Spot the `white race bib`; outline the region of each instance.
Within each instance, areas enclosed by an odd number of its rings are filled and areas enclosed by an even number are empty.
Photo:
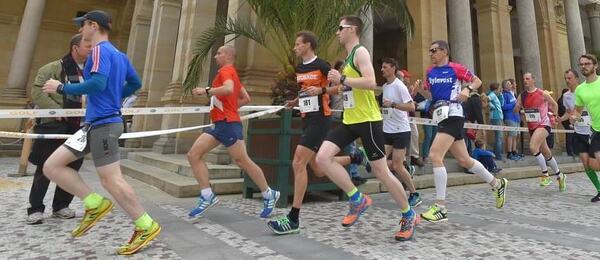
[[[85,127],[78,131],[65,141],[65,145],[77,151],[82,152],[85,148],[87,144],[87,135],[88,129],[89,128]]]
[[[305,113],[319,111],[318,96],[311,96],[304,93],[300,93],[299,96],[299,102],[300,112]]]
[[[432,118],[434,122],[439,124],[441,122],[449,117],[449,113],[450,107],[446,105],[439,107],[433,111],[433,115]]]
[[[536,123],[541,122],[541,115],[538,109],[524,109],[525,117],[526,122],[532,123]]]
[[[354,97],[352,89],[347,90],[343,91],[343,101],[344,109],[350,109],[355,107]]]
[[[575,126],[582,127],[589,127],[591,124],[591,120],[590,116],[586,114],[587,115],[583,115],[575,122]]]
[[[388,120],[392,118],[392,116],[393,108],[388,107],[384,107],[383,109],[382,107],[382,116],[384,120]]]

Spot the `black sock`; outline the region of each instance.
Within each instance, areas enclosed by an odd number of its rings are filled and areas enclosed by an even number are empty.
[[[288,218],[292,221],[298,223],[299,219],[299,213],[300,209],[298,208],[292,207],[288,215]]]

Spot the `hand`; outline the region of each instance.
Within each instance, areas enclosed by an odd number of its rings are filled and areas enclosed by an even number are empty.
[[[462,102],[466,101],[469,97],[470,91],[468,88],[464,88],[460,93],[458,97],[457,98],[458,101]]]
[[[318,95],[322,93],[321,90],[322,88],[320,87],[310,86],[304,90],[304,92],[311,96],[315,96]]]
[[[422,89],[422,81],[419,79],[418,79],[414,82],[413,87],[415,90],[419,90]]]
[[[390,100],[383,100],[383,107],[391,107],[392,103]]]
[[[49,81],[48,79],[44,85],[43,84],[42,91],[45,93],[57,93],[57,89],[58,87],[61,83],[60,81],[53,79],[49,79]]]
[[[340,72],[334,69],[330,70],[327,77],[328,81],[332,82],[334,84],[338,84],[342,83],[340,81],[341,76]]]
[[[293,100],[289,100],[285,101],[285,103],[284,108],[287,109],[293,109],[293,108],[295,105],[297,100],[295,99]]]
[[[192,89],[192,95],[197,95],[201,96],[206,94],[206,90],[203,88],[196,88]]]

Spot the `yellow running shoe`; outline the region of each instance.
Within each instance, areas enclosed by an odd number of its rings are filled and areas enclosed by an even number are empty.
[[[421,218],[429,222],[433,223],[447,221],[448,219],[447,213],[448,213],[446,209],[441,207],[436,204],[434,204],[425,212],[421,213]]]
[[[558,178],[557,179],[559,183],[559,191],[561,192],[565,192],[566,190],[566,185],[567,187],[566,180],[567,176],[563,173],[560,173]]]
[[[160,225],[156,222],[154,220],[150,228],[146,230],[140,229],[136,227],[133,234],[128,243],[121,246],[116,250],[119,255],[129,255],[133,254],[137,252],[145,246],[157,236],[158,236],[161,230]]]
[[[540,177],[540,186],[544,187],[550,185],[552,182],[551,178],[548,176],[544,176]]]
[[[98,207],[94,208],[86,209],[82,220],[76,229],[71,232],[72,237],[78,237],[82,236],[90,229],[101,219],[108,214],[113,207],[112,201],[104,197],[102,201]]]

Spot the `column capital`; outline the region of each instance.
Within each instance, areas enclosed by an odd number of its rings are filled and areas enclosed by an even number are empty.
[[[593,3],[585,6],[585,8],[588,18],[596,18],[600,17],[600,4]]]

